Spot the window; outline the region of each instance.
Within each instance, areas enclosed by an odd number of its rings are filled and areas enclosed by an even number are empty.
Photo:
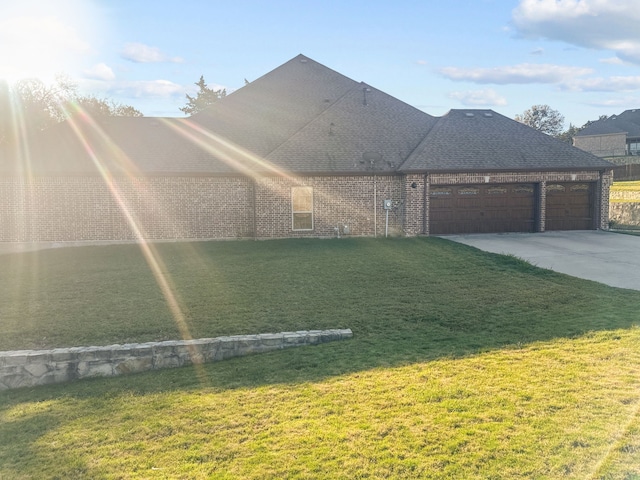
[[[640,143],[636,140],[634,140],[628,143],[628,151],[630,155],[639,155],[640,153]]]
[[[313,230],[313,187],[292,187],[292,226],[293,230]]]

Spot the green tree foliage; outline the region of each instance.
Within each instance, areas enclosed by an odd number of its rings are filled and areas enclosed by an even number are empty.
[[[8,82],[0,80],[0,146],[6,143],[11,132],[10,113],[11,109],[10,92]]]
[[[562,134],[565,118],[558,111],[553,109],[547,105],[533,105],[530,109],[526,110],[522,115],[516,115],[515,120],[525,124],[543,133],[556,137]]]
[[[555,137],[562,141],[571,144],[573,144],[573,137],[584,127],[576,127],[575,125],[571,124],[570,124],[568,129]]]
[[[195,84],[199,89],[195,97],[186,94],[187,103],[184,107],[180,107],[181,111],[188,115],[193,115],[207,108],[220,99],[226,96],[226,89],[215,90],[207,86],[203,75],[199,80]]]
[[[76,97],[73,101],[83,112],[93,117],[110,116],[118,116],[139,117],[144,116],[140,111],[131,106],[118,103],[111,100],[96,97],[92,95]]]
[[[77,86],[66,77],[60,76],[50,86],[38,79],[23,79],[10,86],[7,82],[0,82],[0,145],[11,143],[22,137],[41,131],[68,118],[75,109],[71,108],[72,104],[78,106],[91,116],[142,116],[141,112],[130,106],[117,103],[107,99],[101,99],[92,95],[80,95],[77,91]]]

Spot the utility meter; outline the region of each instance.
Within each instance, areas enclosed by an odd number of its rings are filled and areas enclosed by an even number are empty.
[[[392,200],[388,199],[385,199],[383,202],[383,208],[386,210],[388,210],[392,208]]]

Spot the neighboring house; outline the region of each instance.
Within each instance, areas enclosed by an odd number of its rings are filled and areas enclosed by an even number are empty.
[[[368,236],[391,234],[417,235],[488,232],[527,232],[551,230],[607,228],[612,164],[489,110],[454,110],[437,119],[364,83],[356,82],[300,54],[291,60],[190,118],[90,118],[79,116],[50,129],[0,162],[0,241],[38,241],[327,237],[347,235]]]
[[[616,115],[593,122],[576,134],[573,139],[573,146],[601,157],[612,157],[632,155],[640,155],[640,109],[625,110],[621,115]]]

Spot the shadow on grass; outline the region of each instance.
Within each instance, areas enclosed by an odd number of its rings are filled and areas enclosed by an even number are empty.
[[[469,247],[436,239],[428,241],[439,249],[438,257],[423,259],[398,255],[396,241],[380,242],[375,247],[386,251],[377,258],[379,273],[388,289],[375,294],[376,309],[368,309],[372,296],[359,295],[356,281],[351,292],[335,299],[334,318],[326,320],[329,326],[353,329],[354,339],[310,347],[303,347],[232,359],[218,363],[111,378],[85,380],[74,383],[0,392],[0,464],[4,464],[2,474],[19,476],[24,471],[36,471],[39,465],[61,464],[76,477],[102,478],[87,462],[87,454],[75,456],[73,449],[59,450],[51,443],[50,432],[64,432],[65,423],[91,422],[117,414],[117,405],[146,397],[170,415],[170,401],[163,407],[164,394],[249,389],[275,385],[295,385],[318,382],[374,369],[391,368],[446,359],[462,358],[502,349],[519,348],[530,343],[576,338],[592,332],[628,329],[639,325],[640,292],[621,290],[537,268],[517,258],[479,252]],[[438,275],[429,278],[424,286],[430,293],[407,288],[428,267],[438,269]],[[340,315],[342,302],[351,302],[349,312],[361,310],[369,313],[357,318]],[[339,244],[341,249],[354,251],[362,246],[358,241]],[[341,268],[340,258],[334,258],[332,268]],[[467,264],[455,264],[458,257],[467,258]],[[426,250],[415,254],[428,256],[432,252]],[[104,439],[87,439],[98,444]],[[349,278],[357,280],[357,272]],[[484,276],[476,277],[481,269]]]
[[[438,309],[422,316],[400,319],[388,327],[367,331],[355,327],[353,339],[315,346],[301,347],[236,358],[203,365],[155,371],[118,377],[89,379],[64,384],[0,392],[0,403],[7,405],[28,400],[38,402],[62,397],[95,398],[101,399],[115,392],[141,394],[208,388],[219,390],[258,387],[273,384],[294,384],[323,381],[329,378],[379,368],[389,368],[444,359],[462,358],[501,349],[518,349],[532,343],[575,338],[594,332],[634,328],[640,327],[640,318],[637,313],[640,299],[640,294],[594,284],[606,297],[608,292],[616,306],[600,305],[597,309],[592,305],[575,306],[573,314],[562,318],[540,311],[533,315],[515,315],[498,320],[491,317],[482,317],[471,311],[465,316],[452,316]],[[540,271],[515,257],[504,257],[503,262],[519,269]],[[545,275],[560,280],[566,280],[564,275],[546,271]]]
[[[230,284],[230,306],[221,315],[233,313],[236,304],[242,312],[220,323],[210,319],[207,324],[218,323],[212,331],[193,323],[192,330],[197,337],[323,328],[352,328],[353,340],[239,358],[195,368],[162,371],[108,379],[86,380],[77,383],[0,393],[0,400],[9,401],[30,398],[55,398],[60,395],[101,396],[113,389],[146,392],[207,387],[219,389],[253,387],[267,384],[311,382],[364,370],[464,356],[558,338],[573,338],[592,331],[624,329],[640,324],[640,292],[618,289],[536,267],[516,257],[489,253],[436,237],[411,239],[352,239],[337,241],[210,242],[163,245],[165,257],[174,259],[176,276],[184,284],[182,296],[195,290],[193,301],[186,297],[185,304],[200,302],[223,284]],[[63,265],[69,254],[84,258],[124,256],[123,268],[132,269],[137,253],[135,245],[63,252],[53,252],[52,259]],[[225,276],[203,286],[213,270],[226,271]],[[96,266],[88,265],[89,277],[109,275]],[[220,306],[210,302],[197,317],[207,318],[207,308]],[[245,259],[255,254],[261,264]],[[234,277],[227,272],[233,268],[238,269]],[[195,256],[184,252],[199,251]],[[301,266],[300,259],[309,259]]]
[[[359,334],[356,330],[354,339],[310,347],[303,347],[232,359],[216,363],[110,378],[89,379],[72,383],[4,392],[0,393],[0,436],[2,472],[11,478],[12,467],[19,478],[20,472],[37,470],[37,465],[64,465],[64,472],[78,478],[102,478],[99,471],[87,463],[88,451],[76,455],[72,449],[58,450],[51,442],[50,432],[63,433],[68,426],[87,423],[82,431],[93,432],[91,423],[121,414],[119,405],[144,399],[145,408],[154,405],[153,417],[166,408],[164,416],[171,415],[173,394],[200,392],[221,392],[239,389],[250,389],[273,385],[294,385],[317,382],[374,369],[400,367],[406,365],[448,359],[462,358],[500,349],[518,348],[531,342],[577,337],[592,331],[627,329],[638,325],[638,318],[633,316],[615,316],[603,321],[592,315],[584,315],[583,328],[577,329],[573,321],[555,323],[552,333],[542,324],[525,325],[516,319],[510,324],[492,324],[486,332],[481,326],[467,322],[447,323],[434,317],[407,319],[384,331]],[[92,438],[85,441],[100,443],[104,438]],[[525,338],[522,334],[523,328],[530,332]]]
[[[301,266],[313,271],[295,277],[301,265],[286,265],[287,275],[271,281],[280,288],[261,292],[252,307],[261,317],[261,324],[244,324],[241,331],[218,331],[214,334],[252,333],[315,328],[352,328],[354,339],[319,346],[298,348],[233,359],[207,365],[4,392],[0,392],[0,438],[9,439],[20,433],[24,450],[47,431],[59,427],[60,415],[50,416],[46,409],[21,417],[18,412],[23,404],[43,404],[74,399],[102,405],[108,397],[206,389],[221,390],[261,387],[266,385],[314,382],[373,369],[394,367],[446,358],[460,358],[505,348],[515,348],[535,342],[577,337],[593,331],[626,329],[639,325],[640,292],[621,290],[538,268],[514,257],[491,254],[441,239],[412,239],[324,241],[292,241],[197,244],[188,248],[220,251],[230,264],[259,250],[261,264],[251,264],[235,278],[225,277],[240,291],[233,294],[247,297],[255,285],[240,285],[238,278],[271,278],[270,261],[281,270],[282,257],[297,259],[296,252],[321,259]],[[278,324],[281,313],[264,309],[265,299],[279,291],[286,291],[274,304],[297,301],[301,304],[290,310],[286,318],[305,315],[305,322]],[[213,266],[180,259],[175,265],[183,266],[193,284],[186,285],[197,290],[199,279],[192,272],[209,272]],[[132,249],[117,247],[114,251],[132,253]],[[181,245],[167,245],[165,249],[181,249]],[[340,288],[330,289],[332,282],[339,282]],[[16,419],[7,422],[9,410]],[[297,297],[307,295],[303,303]]]

